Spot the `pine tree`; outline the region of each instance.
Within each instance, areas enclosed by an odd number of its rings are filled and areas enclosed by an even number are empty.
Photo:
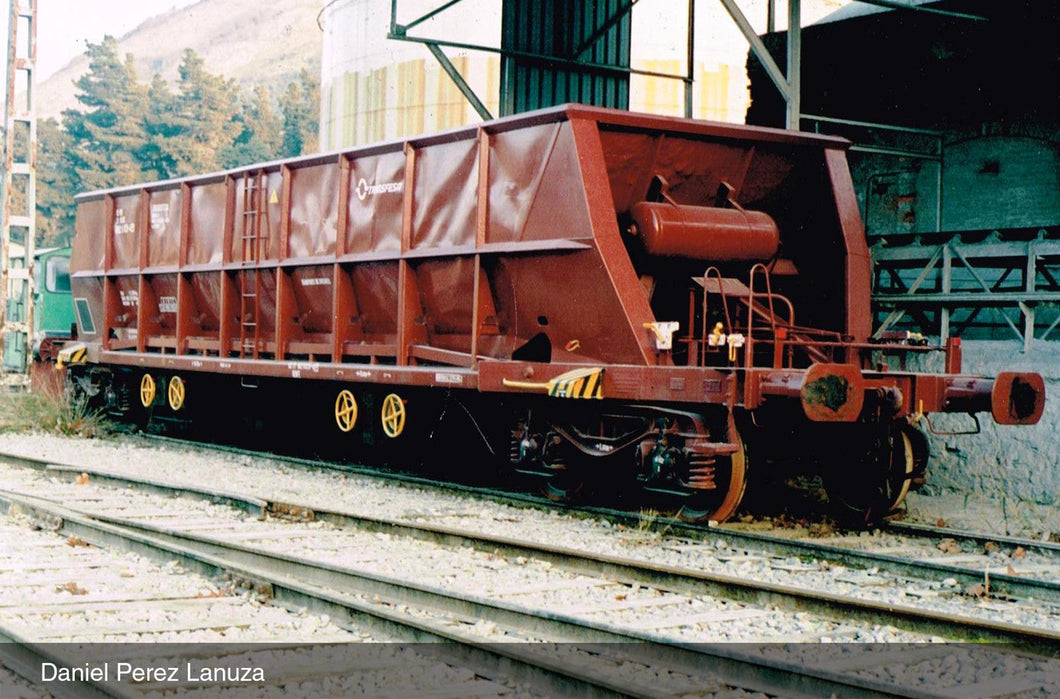
[[[165,140],[180,176],[219,170],[222,166],[221,154],[241,132],[238,116],[240,109],[239,93],[236,82],[207,72],[201,59],[192,49],[186,49],[179,70],[179,89],[175,101],[172,123],[175,133]]]
[[[68,109],[63,112],[63,125],[70,138],[69,148],[64,155],[65,165],[73,176],[73,186],[79,190],[92,190],[134,183],[144,178],[135,154],[145,141],[142,118],[146,105],[147,94],[142,85],[137,81],[134,60],[130,53],[123,62],[118,55],[118,42],[108,35],[101,43],[88,45],[89,71],[75,82],[81,93],[76,97],[85,110]]]
[[[202,59],[191,49],[184,52],[176,95],[158,74],[148,87],[138,82],[133,56],[120,57],[117,40],[108,36],[99,44],[88,44],[89,69],[77,82],[79,107],[63,111],[61,128],[54,120],[39,122],[38,155],[38,224],[42,241],[60,243],[72,236],[75,195],[79,192],[202,173],[316,151],[319,114],[319,80],[304,70],[291,82],[279,100],[279,113],[267,87],[260,85],[250,94],[241,94],[235,82],[206,71]]]
[[[231,145],[221,153],[222,167],[231,168],[252,163],[276,159],[280,153],[282,119],[273,109],[271,95],[267,85],[258,85],[250,96],[245,96],[239,120],[242,130]]]
[[[45,246],[60,246],[69,244],[73,235],[75,206],[73,198],[77,191],[74,182],[76,175],[68,167],[62,155],[70,148],[71,140],[68,134],[62,130],[55,119],[50,118],[38,121],[36,204],[37,210],[37,233],[38,243]]]
[[[319,144],[318,137],[320,80],[303,68],[298,81],[289,83],[280,100],[280,108],[283,115],[283,137],[281,154],[286,158],[316,151]]]
[[[147,93],[147,108],[143,121],[145,140],[136,154],[147,179],[162,180],[176,177],[181,170],[176,154],[172,151],[170,139],[180,134],[181,128],[175,123],[177,104],[165,80],[156,72]]]

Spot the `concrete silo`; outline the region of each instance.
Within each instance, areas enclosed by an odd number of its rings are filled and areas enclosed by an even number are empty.
[[[386,39],[391,19],[391,3],[384,0],[334,0],[325,4],[319,19],[324,32],[322,62],[320,140],[323,151],[442,130],[480,121],[478,115],[423,44]],[[500,15],[496,3],[479,0],[466,0],[415,27],[417,35],[433,37],[462,37],[470,43],[496,45],[500,32]],[[497,113],[500,61],[497,53],[445,50],[451,61],[493,114]],[[399,22],[411,22],[434,9],[439,4],[418,0],[400,0]]]

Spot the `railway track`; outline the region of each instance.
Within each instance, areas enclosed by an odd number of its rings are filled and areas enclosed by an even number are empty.
[[[253,581],[253,588],[285,606],[307,605],[328,610],[334,618],[365,615],[403,629],[413,629],[413,640],[444,640],[488,654],[502,655],[505,660],[562,677],[563,685],[552,677],[551,692],[592,689],[595,694],[654,696],[693,691],[708,694],[733,688],[732,680],[722,683],[716,673],[702,673],[704,651],[680,646],[599,626],[580,624],[513,605],[504,605],[390,578],[275,554],[206,537],[193,537],[172,527],[136,521],[138,517],[89,517],[44,498],[6,493],[0,496],[0,503],[59,530],[63,535],[85,541],[90,539],[111,547],[122,545],[178,557],[182,565],[214,573],[224,570],[241,581]],[[812,693],[841,691],[872,695],[873,683],[820,676],[791,677],[791,665],[759,659],[720,656],[711,658],[712,667],[725,666],[721,674],[745,676],[751,666],[755,675],[769,678],[750,681],[750,688],[790,691],[801,686]],[[6,631],[8,638],[31,650],[56,637],[27,630],[35,617],[54,612],[54,605],[39,607],[21,605],[17,617],[24,622],[21,628]],[[58,632],[65,639],[114,641],[118,630],[92,631],[104,622],[95,617],[86,619],[76,634],[65,628]],[[225,628],[250,622],[236,614],[220,620],[214,610],[211,616],[187,623]],[[132,633],[140,638],[157,630],[157,621],[152,621],[152,632],[134,622],[121,622],[121,635]],[[654,683],[637,682],[635,670],[620,678],[615,670],[638,664]],[[102,682],[93,684],[104,694],[127,695],[122,684]],[[664,662],[669,685],[656,685],[660,673],[652,668]],[[74,664],[45,653],[37,661]],[[171,509],[153,519],[179,517],[176,510]],[[540,642],[497,645],[502,639]],[[135,689],[152,690],[164,685],[157,681]],[[86,604],[70,610],[84,615]],[[271,532],[281,538],[290,532]]]
[[[821,538],[793,537],[784,529],[768,532],[743,529],[733,524],[714,526],[684,523],[668,517],[606,507],[559,504],[535,494],[428,479],[417,475],[346,464],[331,464],[304,458],[267,454],[268,459],[312,469],[334,469],[424,488],[438,489],[517,506],[564,510],[598,517],[633,529],[658,531],[675,540],[674,545],[692,547],[705,538],[715,547],[720,540],[731,550],[728,555],[759,555],[763,549],[772,555],[826,560],[831,565],[868,570],[875,569],[894,578],[925,578],[952,581],[949,587],[977,591],[979,597],[992,595],[1008,598],[1029,598],[1060,603],[1060,543],[1027,538],[984,534],[941,527],[891,522],[876,532],[835,532]],[[191,443],[206,451],[260,457],[260,453],[235,447]],[[143,435],[148,440],[187,448],[187,441],[153,435]]]
[[[238,570],[240,579],[266,581],[276,600],[290,604],[290,579],[324,590],[357,590],[370,597],[369,609],[443,611],[446,625],[486,631],[485,644],[499,628],[508,639],[583,643],[629,643],[661,653],[668,668],[684,671],[685,689],[697,668],[722,666],[722,673],[708,682],[733,685],[735,675],[771,676],[750,688],[780,694],[798,693],[810,682],[813,694],[878,692],[908,696],[911,689],[880,680],[896,662],[893,648],[874,662],[849,657],[816,666],[792,661],[790,651],[773,660],[764,656],[781,641],[856,640],[836,615],[866,623],[885,620],[956,638],[1007,640],[1054,650],[1060,637],[1056,628],[1024,626],[861,601],[775,585],[754,584],[728,576],[599,555],[561,546],[548,546],[441,526],[359,517],[289,502],[154,483],[145,486],[162,492],[191,494],[192,501],[136,493],[134,506],[124,501],[128,492],[57,483],[57,476],[79,477],[78,468],[47,468],[49,489],[38,482],[44,463],[23,459],[21,464],[39,469],[3,496],[23,509],[58,517],[77,536],[130,537],[170,551],[183,550],[202,565]],[[748,640],[724,637],[723,630],[735,621],[756,618],[766,621],[757,656],[732,658],[732,646],[701,645],[703,641]],[[996,660],[980,657],[974,666],[1012,666],[1013,658],[1021,657],[1021,681],[1046,692],[1057,675],[1040,659],[1008,655]],[[394,562],[426,559],[438,570],[458,572],[430,580],[421,569],[411,571]],[[439,546],[475,550],[470,564],[439,552]],[[480,585],[488,594],[470,593],[461,586],[478,572],[489,571]],[[817,638],[791,635],[813,623],[821,623]],[[796,682],[775,683],[798,667],[810,668]],[[559,611],[553,598],[560,590],[568,590],[565,611]],[[927,636],[908,633],[895,640],[928,641]],[[140,485],[135,478],[110,477],[114,483]],[[648,682],[645,695],[658,695],[660,688]],[[88,475],[93,484],[106,480],[98,473]],[[618,688],[627,693],[636,685],[625,682]],[[979,689],[988,696],[989,682],[982,680]],[[949,656],[967,649],[946,646]],[[605,667],[600,683],[614,675]],[[271,578],[279,570],[287,584]],[[569,591],[580,601],[571,608]],[[819,615],[825,620],[807,620],[806,614]],[[519,643],[522,650],[539,645]]]
[[[12,681],[3,696],[135,697],[161,690],[203,693],[247,685],[261,691],[281,689],[295,677],[305,695],[356,692],[355,671],[391,691],[416,690],[414,686],[395,684],[385,671],[408,664],[423,672],[430,682],[458,682],[469,692],[505,689],[462,668],[445,665],[428,656],[376,646],[377,651],[351,652],[353,640],[391,640],[378,629],[365,624],[347,623],[341,626],[330,619],[259,603],[257,590],[244,591],[242,581],[231,577],[221,583],[188,572],[181,564],[209,569],[207,562],[176,556],[159,566],[140,556],[118,553],[93,546],[68,530],[86,530],[73,521],[67,526],[51,515],[4,500],[0,531],[6,542],[0,585],[4,592],[0,612],[1,659],[6,666],[39,684],[34,692]],[[95,535],[115,539],[121,533],[99,529]],[[135,545],[142,550],[150,543],[142,540]]]
[[[256,695],[269,686],[266,667],[286,696],[295,674],[297,696],[360,694],[358,683],[374,684],[372,694],[403,696],[441,692],[441,696],[491,696],[517,693],[518,682],[532,688],[523,695],[656,696],[633,671],[614,673],[616,665],[638,661],[637,653],[553,644],[503,644],[505,629],[476,622],[471,630],[461,629],[475,620],[452,601],[412,606],[408,593],[398,597],[400,585],[379,580],[370,589],[333,569],[288,561],[282,572],[267,554],[219,557],[222,548],[174,542],[159,526],[149,535],[139,527],[85,516],[36,498],[0,496],[0,509],[42,524],[84,547],[80,561],[41,559],[31,549],[42,547],[63,548],[65,543],[50,533],[27,534],[27,528],[3,523],[4,534],[21,544],[6,551],[35,576],[16,584],[47,592],[57,568],[63,579],[80,579],[71,594],[89,595],[87,587],[107,589],[107,599],[84,601],[25,600],[0,610],[0,631],[6,644],[3,660],[14,670],[34,679],[59,672],[53,668],[92,668],[101,674],[78,681],[45,681],[44,686],[55,696],[139,696],[161,690],[211,694],[221,689],[244,688]],[[283,607],[329,612],[329,616],[314,633],[288,628],[291,640],[261,648],[253,632],[263,624],[277,625],[289,616]],[[195,594],[195,589],[211,585],[197,576],[188,581],[181,567],[215,575],[222,572],[237,591],[246,587],[272,603],[267,605],[239,596]],[[135,550],[170,561],[161,569],[141,566],[129,573],[129,562],[88,543],[89,539],[108,547]],[[262,667],[262,678],[209,677],[201,668]],[[700,673],[671,679],[706,694],[727,687]],[[408,647],[351,645],[361,640],[446,643]],[[113,646],[103,645],[99,654],[84,650],[83,644],[123,643],[116,658]],[[165,576],[139,585],[120,584],[123,577]],[[303,655],[278,661],[269,657],[270,651]],[[162,641],[141,647],[130,654],[127,643]],[[221,632],[247,631],[226,643]],[[418,677],[417,682],[395,682],[386,671],[403,678]],[[176,668],[172,677],[153,672],[160,668]],[[329,579],[327,587],[312,582],[321,576]],[[384,671],[384,681],[364,677]],[[114,579],[101,579],[101,570],[110,570]],[[136,671],[150,673],[146,679],[136,677]],[[508,685],[488,679],[500,675]],[[67,652],[62,645],[79,643]],[[524,640],[548,640],[527,635]]]

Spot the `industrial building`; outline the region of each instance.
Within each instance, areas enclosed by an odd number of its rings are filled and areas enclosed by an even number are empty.
[[[325,5],[321,143],[326,149],[442,129],[540,106],[575,101],[660,113],[798,129],[845,136],[854,143],[849,158],[874,264],[874,324],[877,333],[908,332],[940,345],[953,336],[976,348],[966,353],[966,370],[990,373],[1009,361],[1044,372],[1055,387],[1053,348],[1060,324],[1060,68],[1054,43],[1059,15],[1048,2],[971,0],[757,1],[726,0],[665,3],[618,0],[525,2],[483,3],[473,0],[447,2],[337,0]],[[990,490],[998,478],[1017,481],[1016,495],[1042,501],[1054,497],[1060,485],[1060,462],[1023,433],[1016,442],[987,428],[966,453],[942,436],[933,438],[932,454],[942,462],[940,484]],[[1026,479],[1018,465],[1025,456],[1047,462]],[[737,59],[700,60],[731,44],[736,46]],[[647,40],[647,56],[637,38],[664,36],[672,46],[666,50]],[[939,432],[969,431],[968,423],[941,425]],[[1042,422],[1055,426],[1060,420],[1051,407]],[[798,31],[787,32],[788,16],[798,17]]]
[[[801,31],[801,128],[845,135],[856,143],[851,161],[867,233],[874,252],[878,331],[901,329],[937,336],[1021,341],[1026,350],[1037,340],[1057,340],[1060,267],[1060,63],[1053,38],[1060,25],[1055,6],[1024,0],[1002,3],[953,0],[919,3],[920,12],[853,3]],[[752,97],[747,123],[782,126],[786,105],[753,55],[748,62]],[[763,37],[773,56],[783,56],[788,37],[783,31]]]

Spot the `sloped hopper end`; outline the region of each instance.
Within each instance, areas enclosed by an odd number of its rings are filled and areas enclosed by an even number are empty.
[[[1045,399],[1045,387],[1043,378],[1039,374],[1031,372],[1000,372],[996,378],[991,393],[991,412],[994,419],[998,424],[1021,425],[1037,424],[1043,414]]]

